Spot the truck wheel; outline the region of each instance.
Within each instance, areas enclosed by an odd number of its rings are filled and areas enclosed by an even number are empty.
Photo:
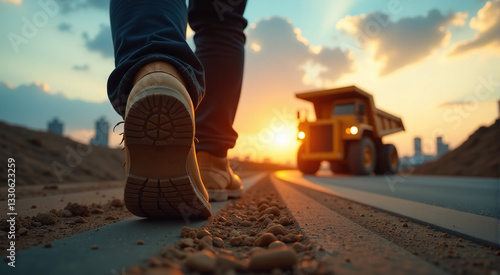
[[[397,173],[399,165],[399,161],[398,154],[396,148],[393,144],[384,144],[379,147],[378,154],[378,159],[376,171],[377,174],[387,174],[385,173],[393,174]]]
[[[301,157],[305,149],[304,148],[304,144],[302,144],[299,148],[297,156],[297,162],[298,168],[302,173],[307,174],[315,174],[319,169],[321,162],[322,161],[317,161],[305,160]]]
[[[368,137],[364,137],[360,140],[351,143],[348,150],[348,162],[350,171],[354,174],[361,175],[369,175],[374,170],[376,162],[376,153],[374,144],[372,140]]]
[[[337,174],[338,173],[345,174],[349,174],[350,172],[348,164],[336,161],[330,161],[330,169],[333,173]]]

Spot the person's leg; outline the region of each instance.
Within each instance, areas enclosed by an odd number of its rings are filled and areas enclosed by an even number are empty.
[[[246,0],[235,1],[231,0],[210,1],[202,0],[190,0],[189,13],[188,17],[190,26],[195,31],[194,40],[196,47],[196,55],[202,63],[205,71],[205,96],[196,111],[196,125],[197,129],[196,136],[199,141],[197,145],[197,151],[205,151],[218,157],[226,157],[228,149],[233,148],[238,135],[232,127],[236,112],[240,95],[243,73],[245,36],[243,31],[248,22],[242,17],[246,4]]]
[[[235,145],[237,134],[232,126],[237,108],[241,90],[243,73],[245,36],[243,31],[248,22],[242,17],[246,4],[245,0],[236,1],[230,0],[217,1],[191,0],[188,18],[190,25],[195,32],[194,39],[196,46],[196,54],[204,66],[205,72],[205,96],[196,111],[196,136],[199,141],[196,147],[200,173],[211,200],[219,201],[226,200],[230,197],[239,197],[243,189],[239,177],[232,172],[227,159],[227,151]]]
[[[185,83],[194,105],[196,107],[202,99],[204,91],[204,78],[202,65],[185,40],[187,21],[187,9],[185,1],[181,0],[158,1],[154,0],[110,0],[110,18],[115,58],[115,68],[108,80],[108,96],[115,110],[123,117],[128,96],[133,86],[133,81],[139,71],[147,64],[157,61],[163,61],[171,65],[178,71]]]
[[[194,108],[202,97],[203,74],[202,66],[185,41],[187,10],[184,0],[155,1],[149,0],[117,0],[111,2],[110,8],[111,22],[116,61],[116,67],[108,81],[109,97],[115,108],[124,118],[124,137],[127,160],[126,167],[126,182],[124,196],[125,204],[129,211],[138,216],[161,218],[170,218],[209,217],[211,211],[206,190],[201,180],[195,153],[194,138],[195,131]]]

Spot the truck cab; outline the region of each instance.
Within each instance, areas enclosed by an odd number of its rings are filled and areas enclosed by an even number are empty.
[[[380,173],[393,173],[397,172],[398,161],[397,152],[394,145],[382,145],[382,136],[404,130],[401,119],[375,108],[373,97],[369,94],[354,86],[349,86],[328,90],[296,94],[298,98],[310,101],[314,104],[316,121],[307,121],[299,116],[298,137],[303,143],[299,149],[297,157],[297,162],[300,170],[307,174],[313,174],[317,171],[322,160],[329,161],[332,172],[351,173],[365,175],[373,172]]]

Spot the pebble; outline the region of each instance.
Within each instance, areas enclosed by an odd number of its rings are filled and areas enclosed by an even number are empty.
[[[179,246],[182,248],[189,247],[193,247],[194,245],[194,240],[190,238],[184,238],[186,239],[182,239],[179,243]]]
[[[110,204],[111,204],[112,207],[122,207],[124,204],[122,200],[120,199],[113,199]]]
[[[27,235],[28,231],[28,229],[27,229],[23,227],[24,228],[20,228],[17,232],[19,235],[23,236]]]
[[[290,225],[292,223],[289,218],[285,217],[281,217],[279,221],[280,224],[286,226],[286,225]]]
[[[36,227],[38,227],[42,225],[40,222],[34,221],[36,222],[32,222],[31,225],[31,226]]]
[[[244,262],[239,260],[235,257],[231,255],[221,254],[220,253],[217,257],[217,268],[223,271],[229,270],[233,270],[244,271],[248,269],[248,266],[244,264],[246,263]]]
[[[43,225],[51,225],[57,223],[57,218],[54,214],[48,213],[39,213],[36,218],[36,221],[42,224]]]
[[[258,271],[271,270],[275,268],[288,269],[292,267],[297,261],[297,255],[295,251],[289,247],[279,247],[270,249],[253,254],[250,258],[250,269]]]
[[[198,248],[201,250],[205,249],[209,249],[209,250],[213,249],[213,240],[211,236],[205,236],[199,241]]]
[[[238,231],[234,230],[232,230],[229,234],[230,237],[240,236],[240,233]]]
[[[286,244],[280,241],[275,241],[271,243],[268,246],[268,248],[282,247],[287,245]]]
[[[265,233],[263,234],[255,240],[254,245],[259,246],[266,246],[273,242],[277,240],[277,239],[273,234],[269,233]]]
[[[269,202],[267,200],[263,199],[264,200],[260,200],[257,205],[260,206],[263,204],[269,204]]]
[[[189,238],[190,233],[194,231],[195,232],[196,232],[195,236],[197,233],[197,229],[188,227],[186,226],[184,226],[181,230],[181,236],[185,238]]]
[[[211,233],[207,231],[207,230],[203,228],[204,229],[199,230],[197,234],[197,238],[200,239],[201,239],[206,236],[211,236]]]
[[[263,211],[264,214],[273,214],[274,216],[278,216],[280,215],[280,211],[277,207],[273,206],[271,207],[270,207]]]
[[[286,235],[288,233],[286,229],[281,225],[274,225],[270,227],[267,230],[268,233],[272,233],[274,235]]]
[[[187,257],[186,262],[186,266],[191,269],[198,272],[207,273],[215,271],[217,260],[214,254],[211,252],[207,250],[201,250],[203,251],[194,253]]]
[[[245,246],[253,246],[254,242],[255,242],[255,238],[254,237],[250,237],[248,236],[243,239],[243,243],[241,243]]]
[[[216,247],[220,248],[224,248],[225,246],[225,244],[223,240],[219,237],[215,237],[211,240],[213,241],[213,245]]]
[[[260,212],[261,212],[267,209],[268,207],[269,209],[269,205],[267,204],[263,204],[261,205],[260,205],[258,209],[259,211]]]
[[[234,236],[236,237],[232,237],[229,242],[231,246],[238,247],[236,246],[241,246],[243,244],[243,240],[242,240],[241,236]]]
[[[94,214],[100,214],[104,213],[104,210],[97,208],[93,208],[95,209],[92,209],[91,213]]]
[[[284,209],[285,207],[285,206],[280,204],[277,202],[273,202],[269,205],[271,206],[275,206],[279,208],[280,209]]]
[[[87,222],[83,217],[79,216],[77,216],[74,221],[74,223],[85,223]]]
[[[232,216],[231,218],[231,222],[234,224],[238,224],[242,222],[242,219],[238,216],[234,215],[236,216]]]
[[[266,218],[263,222],[264,225],[268,226],[269,224],[273,224],[273,220],[269,218]]]
[[[263,216],[262,214],[258,220],[260,222],[264,221],[266,219],[270,219],[274,218],[274,215],[272,214],[263,214]]]
[[[245,220],[241,222],[241,225],[244,227],[249,227],[253,224],[252,222],[248,220]]]
[[[62,210],[61,210],[58,215],[60,217],[72,217],[73,215],[73,214],[70,210],[66,209]]]
[[[81,205],[77,203],[73,203],[69,202],[65,208],[66,209],[72,212],[73,215],[80,216],[90,216],[90,212],[89,207],[85,205]]]
[[[286,235],[280,240],[286,243],[290,243],[297,242],[299,240],[299,236],[294,234],[288,234]]]

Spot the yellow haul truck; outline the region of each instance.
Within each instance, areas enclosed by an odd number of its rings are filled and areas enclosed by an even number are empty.
[[[300,110],[297,115],[300,122],[298,126],[298,139],[303,142],[298,151],[297,158],[298,169],[305,174],[313,174],[318,171],[321,161],[325,160],[329,161],[331,170],[335,173],[350,173],[360,175],[367,175],[373,172],[377,174],[396,173],[398,169],[399,163],[397,151],[393,144],[382,144],[382,137],[400,131],[405,131],[401,118],[375,108],[373,96],[355,86],[349,86],[334,89],[296,94],[296,97],[313,103],[316,117],[316,121],[307,121],[307,116],[302,120]]]

